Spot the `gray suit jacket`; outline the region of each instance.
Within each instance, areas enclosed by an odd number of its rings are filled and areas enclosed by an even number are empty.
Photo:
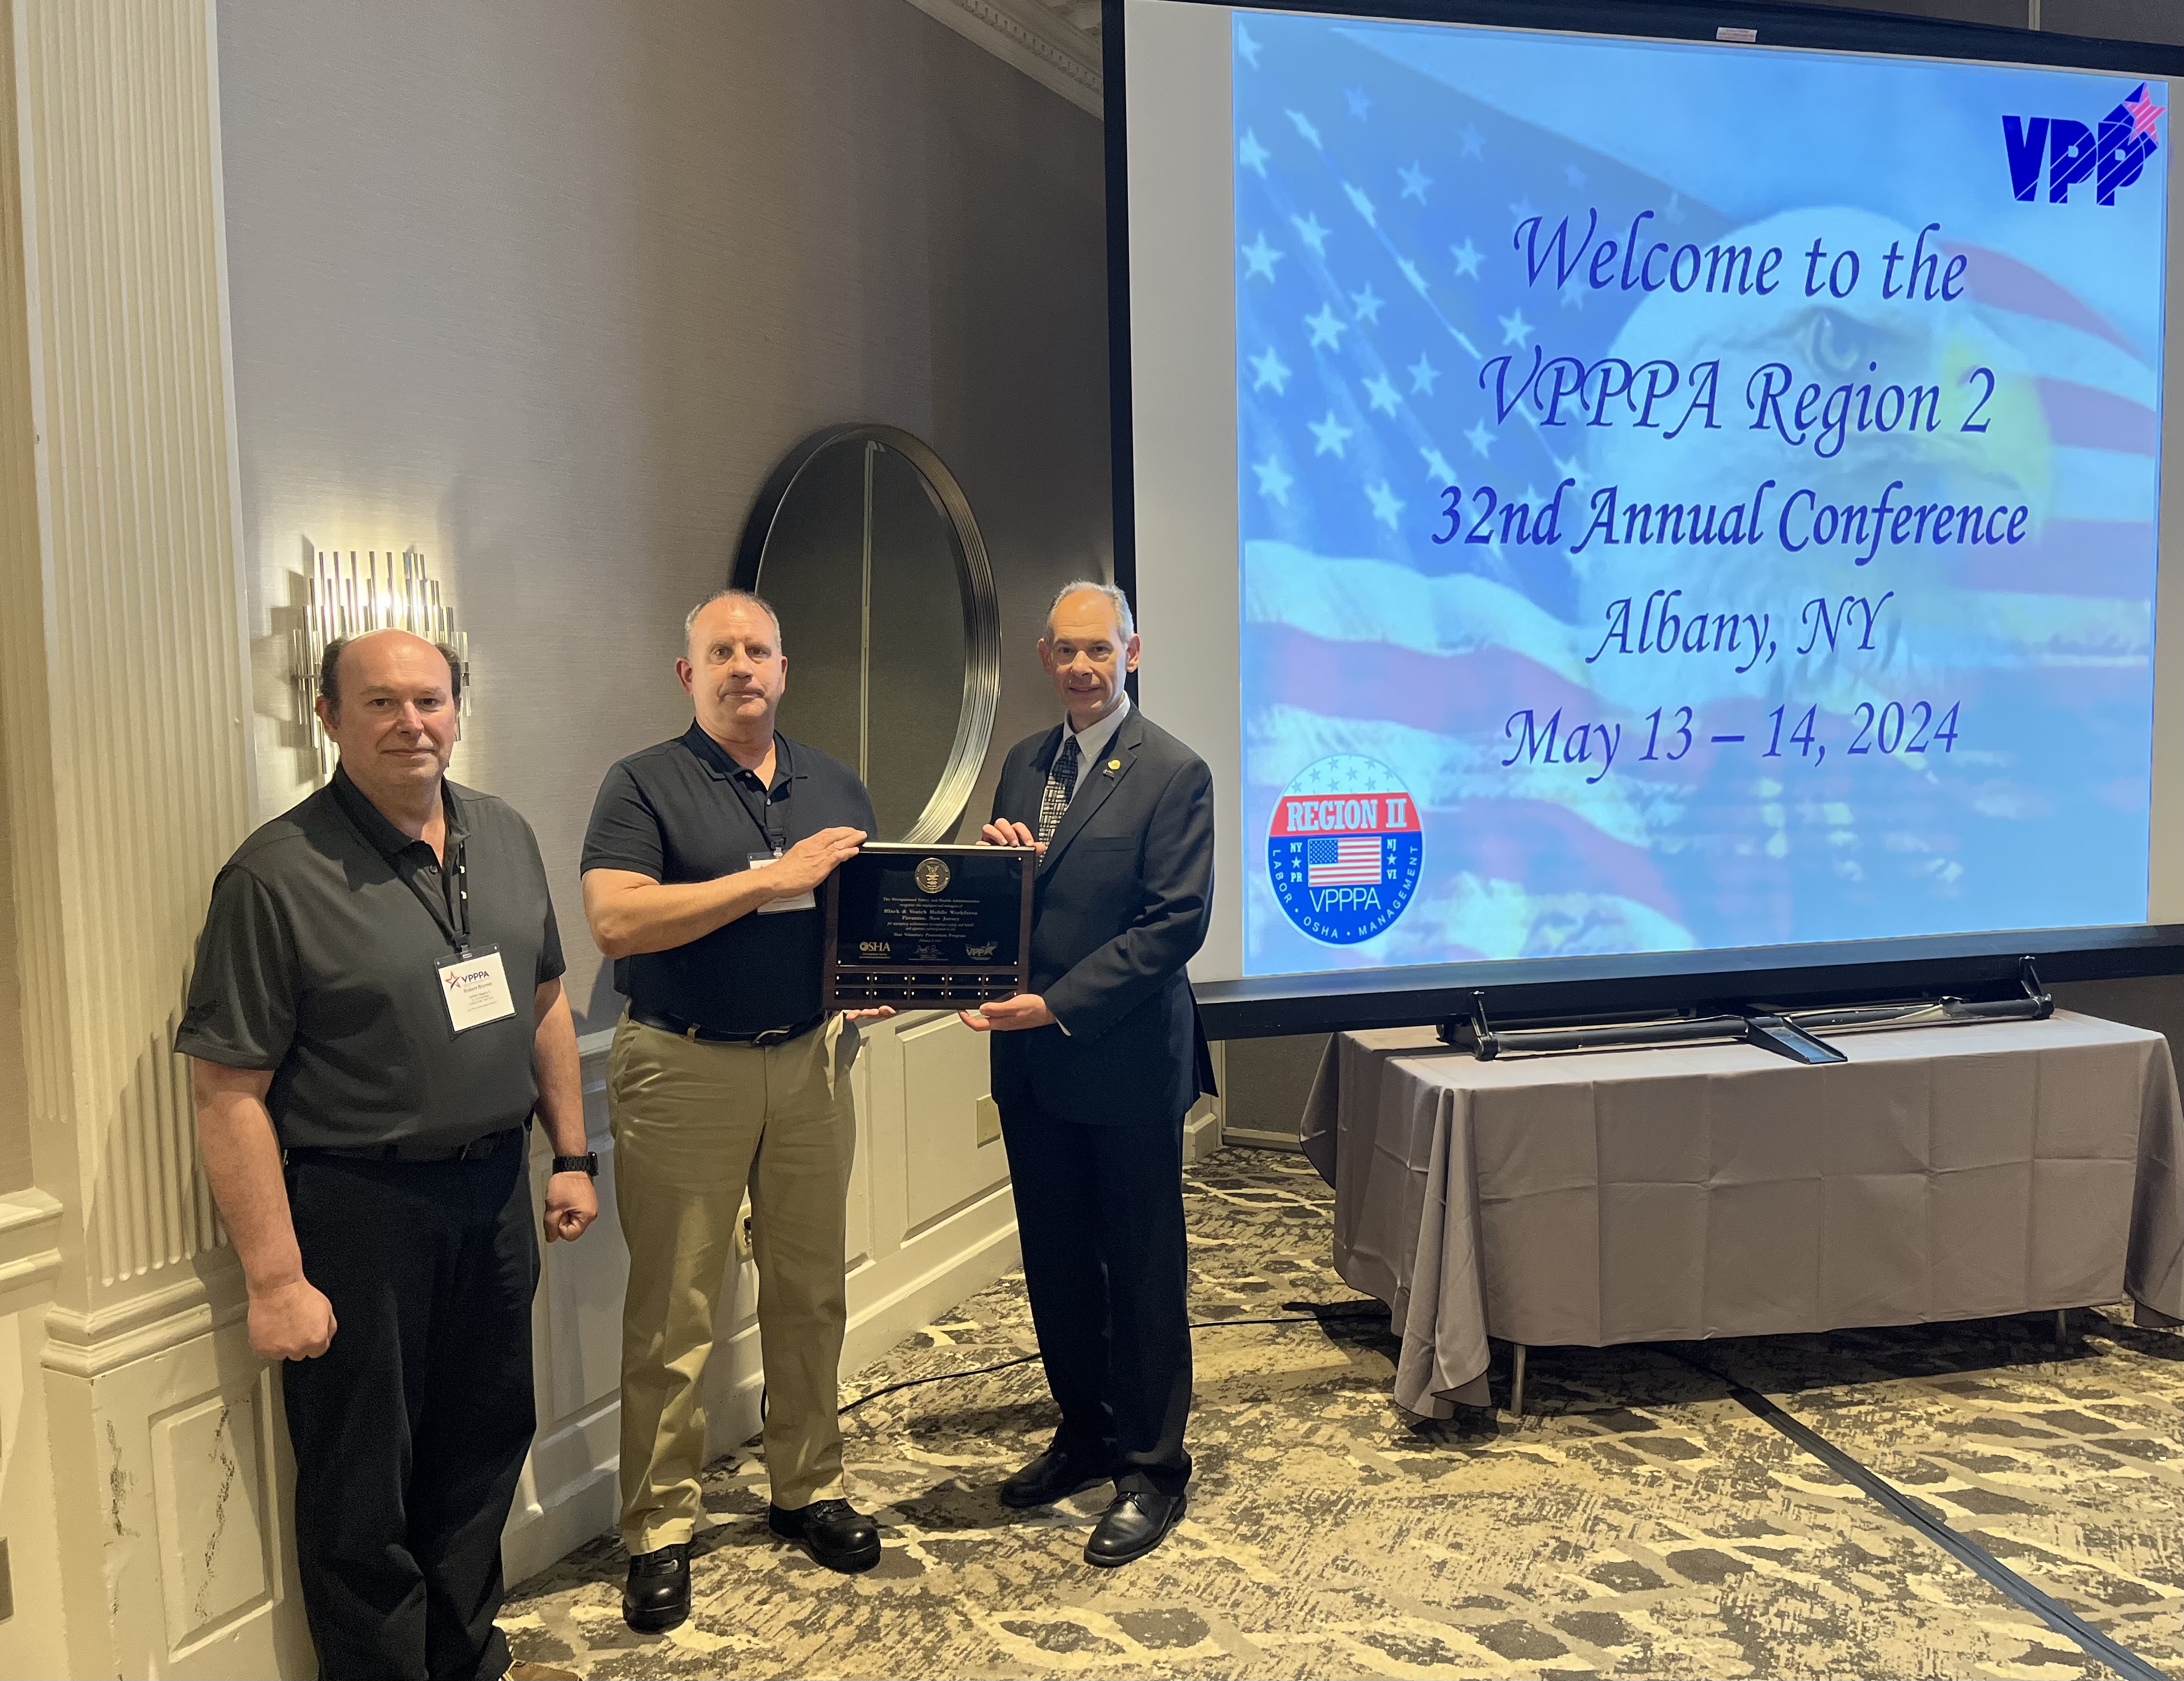
[[[1068,1031],[1053,1026],[991,1036],[993,1096],[1003,1108],[1030,1098],[1052,1116],[1088,1125],[1173,1125],[1213,1082],[1185,965],[1206,938],[1213,887],[1214,835],[1211,772],[1190,749],[1133,708],[1098,761],[1082,768],[1077,795],[1038,865],[1029,983]],[[1006,760],[994,802],[993,820],[1022,822],[1036,831],[1045,779],[1064,735],[1061,725],[1018,743]]]

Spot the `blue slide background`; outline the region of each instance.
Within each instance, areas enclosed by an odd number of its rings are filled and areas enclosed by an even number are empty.
[[[2105,205],[2091,176],[2053,202],[2044,151],[2031,203],[2017,198],[2005,121],[2083,124],[2091,145],[2119,104],[2165,108],[2166,84],[2089,74],[1238,12],[1233,20],[1237,347],[1246,856],[1246,973],[2140,922],[2147,914],[2153,600],[2168,114]],[[1819,509],[1874,505],[1983,507],[1982,541],[1813,542]],[[1311,888],[1297,824],[1325,818],[1330,833],[1384,835],[1384,887]],[[1781,249],[1768,295],[1661,285],[1677,246]],[[1932,226],[1930,285],[1959,257],[1953,298],[1883,298],[1884,254]],[[1624,535],[1632,504],[1690,511],[1647,542],[1586,538],[1611,489],[1610,533]],[[1407,796],[1423,833],[1394,834],[1369,799],[1284,814],[1285,796]],[[1650,362],[1679,377],[1649,416],[1607,387]],[[1887,387],[1930,389],[1935,426],[1879,427]],[[1560,279],[1546,240],[1568,216],[1571,256],[1596,212],[1593,243]],[[1665,246],[1627,287],[1621,244],[1641,215],[1639,249]],[[1838,440],[1814,417],[1846,385],[1852,414]],[[1552,371],[1557,359],[1585,383],[1551,407]],[[1857,251],[1858,281],[1836,296],[1830,265]],[[1736,506],[1738,541],[1693,542],[1687,522],[1720,534]],[[1708,363],[1716,366],[1711,414],[1691,407]],[[1674,645],[1657,650],[1662,602],[1677,613]],[[1769,416],[1752,383],[1788,382]],[[1618,243],[1596,287],[1593,251]],[[1825,247],[1808,296],[1807,251]]]

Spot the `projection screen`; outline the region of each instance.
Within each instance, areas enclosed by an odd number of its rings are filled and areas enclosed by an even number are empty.
[[[1425,1019],[1474,986],[1655,1001],[1724,995],[1740,985],[2042,955],[2057,976],[2174,968],[2184,925],[2184,611],[2176,512],[2163,506],[2171,260],[2170,82],[2184,53],[1997,30],[1724,8],[1485,6],[1423,16],[1109,0],[1108,103],[1119,574],[1134,590],[1146,642],[1140,701],[1214,768],[1221,850],[1215,930],[1192,971],[1218,1031]]]

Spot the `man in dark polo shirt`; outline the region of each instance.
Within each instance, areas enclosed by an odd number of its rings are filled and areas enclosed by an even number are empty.
[[[844,1203],[856,1132],[849,1084],[859,1015],[826,1017],[821,1005],[822,930],[814,891],[876,827],[869,794],[846,766],[774,729],[788,670],[777,616],[755,595],[727,590],[693,610],[677,674],[694,703],[691,728],[610,768],[598,796],[582,856],[585,908],[595,943],[616,961],[616,985],[629,1002],[610,1052],[608,1094],[616,1145],[617,1204],[631,1258],[624,1320],[621,1438],[621,1537],[632,1557],[623,1615],[640,1632],[672,1628],[689,1611],[688,1545],[700,1516],[705,1422],[700,1390],[743,1195],[750,1192],[767,1407],[764,1435],[773,1530],[838,1571],[867,1569],[881,1552],[877,1527],[849,1504],[842,1477],[837,1370],[845,1322]]]
[[[176,1048],[189,1055],[206,1176],[247,1275],[252,1347],[279,1361],[296,1467],[295,1521],[300,1584],[323,1681],[521,1675],[494,1620],[504,1596],[499,1539],[534,1425],[529,1314],[540,1263],[532,1230],[527,1126],[535,1111],[557,1152],[546,1195],[546,1237],[575,1239],[596,1215],[562,953],[538,848],[526,821],[502,801],[444,779],[456,729],[457,678],[445,650],[390,629],[329,646],[318,714],[341,754],[332,783],[250,835],[217,877]]]

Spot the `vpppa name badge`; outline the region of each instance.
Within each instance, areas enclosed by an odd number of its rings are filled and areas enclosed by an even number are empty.
[[[800,895],[768,901],[757,907],[756,913],[762,915],[816,908],[816,902],[813,892],[808,890]],[[752,852],[747,855],[748,867],[755,871],[774,866],[783,855],[781,852]]]
[[[502,957],[496,947],[481,947],[435,965],[453,1031],[458,1035],[478,1026],[515,1016],[515,1006],[504,971]]]
[[[1034,848],[868,843],[831,874],[826,885],[822,1002],[826,1009],[881,1006],[961,1008],[1028,991]]]

